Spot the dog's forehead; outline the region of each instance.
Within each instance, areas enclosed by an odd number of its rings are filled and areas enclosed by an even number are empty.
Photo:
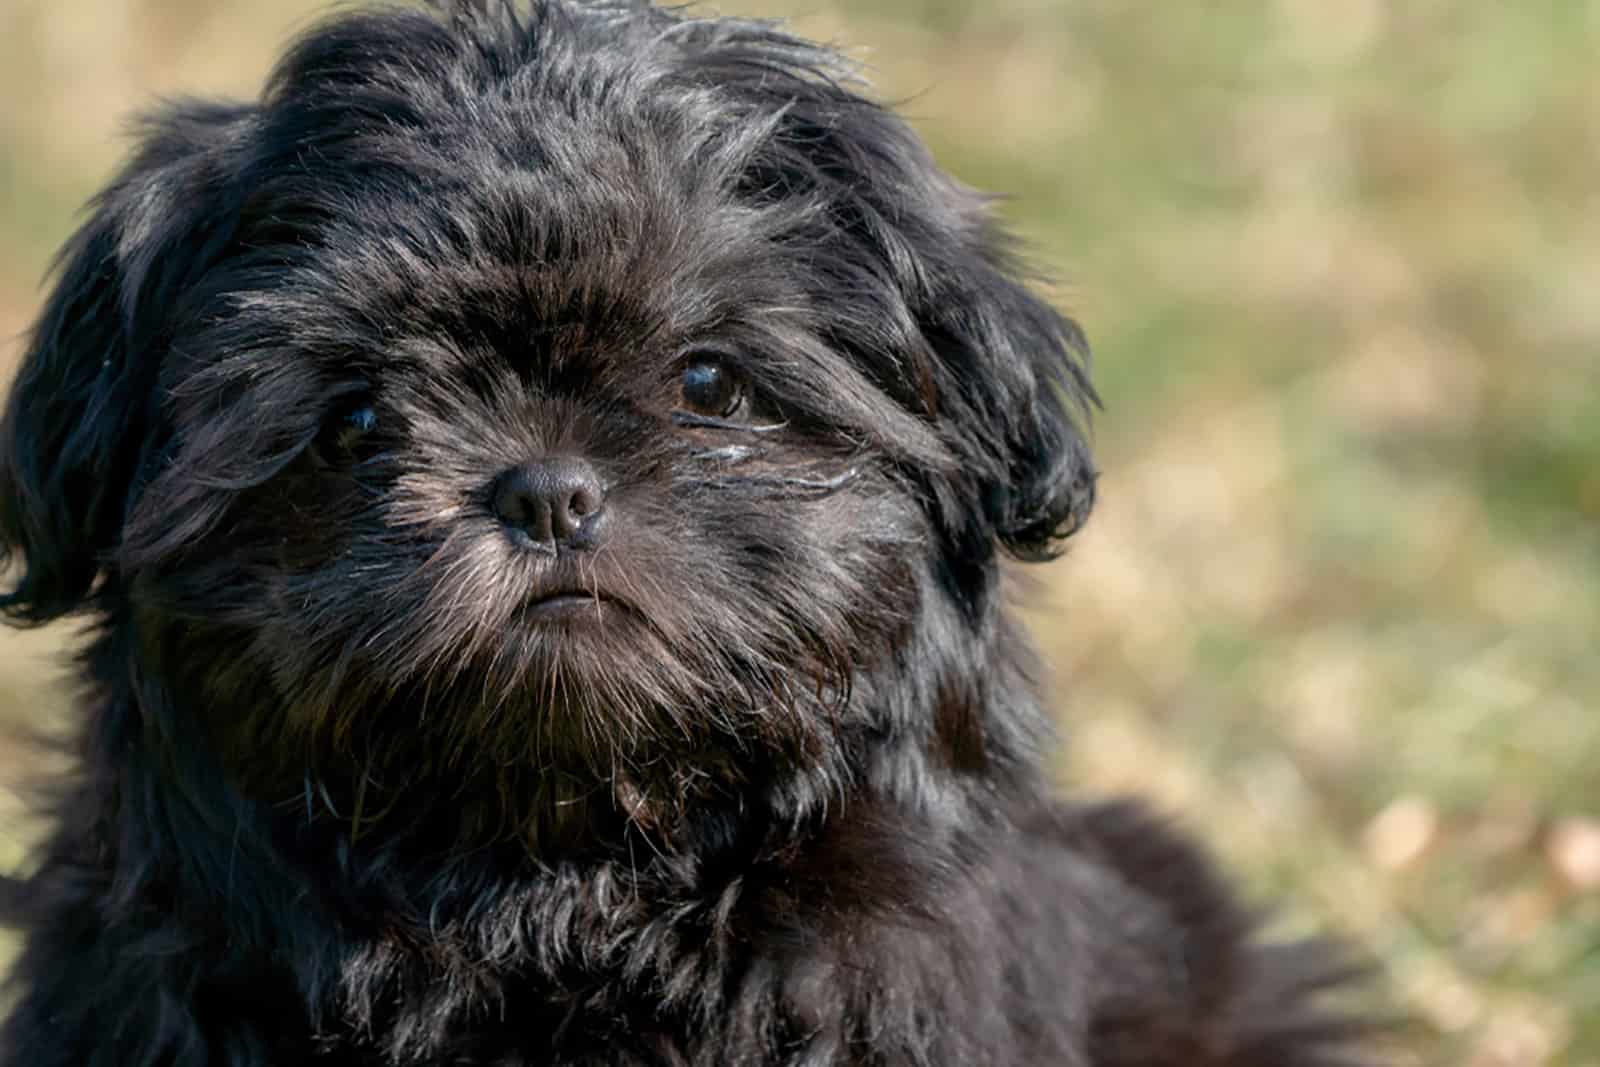
[[[783,219],[734,195],[730,164],[705,152],[705,140],[687,137],[665,102],[617,114],[592,106],[574,109],[537,95],[518,100],[492,99],[477,111],[446,106],[421,116],[421,127],[365,134],[320,157],[314,182],[304,172],[268,176],[256,200],[257,218],[314,218],[316,254],[297,256],[281,278],[282,298],[301,300],[300,319],[341,312],[352,321],[384,323],[390,330],[469,337],[515,348],[532,344],[578,347],[616,343],[665,343],[704,331],[712,324],[795,302],[793,268],[777,263]]]
[[[335,255],[322,255],[302,266],[268,302],[298,331],[293,345],[340,362],[353,356],[414,361],[423,353],[431,367],[472,369],[486,359],[531,365],[551,360],[616,361],[625,357],[635,365],[646,353],[667,359],[687,345],[757,323],[780,320],[789,297],[750,235],[719,226],[709,214],[689,226],[648,211],[612,218],[513,179],[500,189],[451,189],[427,208],[439,217],[411,226],[412,205],[400,203],[386,225],[371,219],[343,226]],[[446,224],[473,233],[463,241],[441,241]]]

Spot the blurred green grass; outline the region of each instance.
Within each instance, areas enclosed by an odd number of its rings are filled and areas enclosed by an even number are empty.
[[[1058,296],[1091,330],[1106,407],[1098,432],[1104,502],[1068,560],[1048,570],[1030,611],[1051,662],[1068,742],[1060,773],[1076,789],[1144,792],[1208,837],[1257,894],[1285,901],[1291,923],[1343,930],[1384,960],[1396,1000],[1417,1019],[1407,1062],[1480,1067],[1600,1064],[1600,583],[1600,3],[1553,0],[1244,0],[1224,5],[1126,5],[1104,0],[739,0],[724,11],[792,16],[801,31],[855,46],[947,165],[974,185],[1013,194],[1003,207],[1061,283]],[[252,93],[273,53],[316,7],[226,0],[2,0],[0,37],[0,335],[26,327],[48,257],[122,150],[115,134],[130,108],[171,91]],[[57,636],[0,636],[0,716],[35,724],[59,715]],[[0,781],[16,783],[28,758],[0,752]]]

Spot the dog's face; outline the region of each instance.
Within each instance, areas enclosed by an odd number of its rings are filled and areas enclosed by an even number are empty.
[[[106,615],[148,678],[242,761],[293,768],[338,760],[508,766],[735,760],[748,748],[809,759],[936,605],[975,633],[990,625],[996,548],[1043,556],[1087,514],[1093,479],[1072,415],[1087,399],[1074,330],[1020,285],[980,199],[942,176],[901,122],[837,84],[833,57],[761,26],[551,0],[528,15],[395,12],[349,17],[311,34],[283,63],[257,106],[178,106],[149,122],[141,152],[76,239],[17,383],[4,424],[0,535],[27,567],[7,610],[36,621],[87,608]]]

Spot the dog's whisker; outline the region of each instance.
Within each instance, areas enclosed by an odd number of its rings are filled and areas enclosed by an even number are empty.
[[[749,446],[733,445],[694,453],[691,458],[697,461],[730,465],[742,464],[760,455],[760,451]]]
[[[789,422],[780,422],[752,424],[676,410],[671,416],[673,423],[686,428],[707,429],[759,436],[777,434],[789,429]]]
[[[854,484],[863,475],[858,468],[852,468],[828,477],[807,477],[800,475],[743,475],[726,479],[730,484],[782,495],[813,498],[835,494]]]

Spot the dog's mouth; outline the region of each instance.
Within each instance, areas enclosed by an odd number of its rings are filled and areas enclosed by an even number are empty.
[[[551,594],[531,600],[525,607],[523,613],[524,617],[536,621],[545,621],[567,619],[588,614],[597,614],[603,610],[604,599],[587,593],[564,593]]]
[[[534,622],[582,621],[586,619],[599,619],[619,607],[619,602],[599,590],[571,587],[538,590],[524,602],[520,614],[524,619]]]

